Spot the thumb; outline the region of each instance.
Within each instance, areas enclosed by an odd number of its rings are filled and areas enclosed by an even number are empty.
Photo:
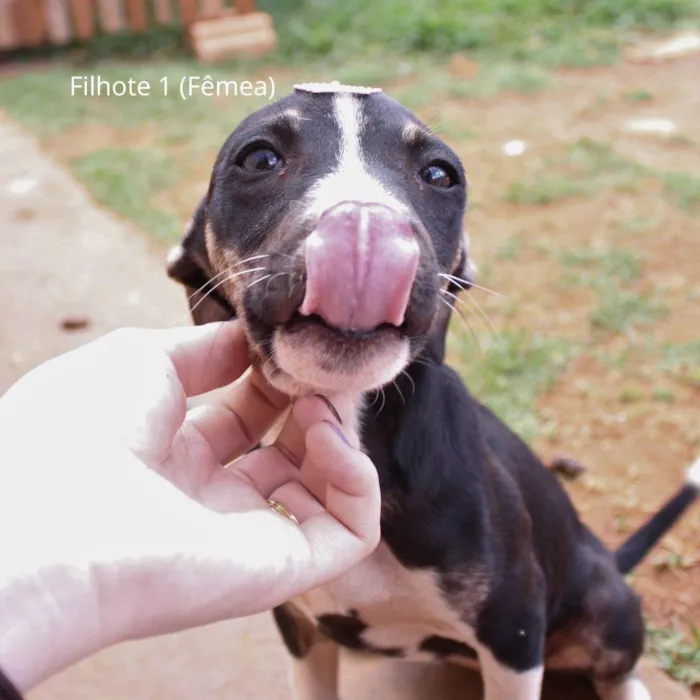
[[[328,420],[309,426],[306,435],[307,451],[301,471],[304,479],[308,478],[316,482],[325,481],[324,511],[310,517],[303,523],[302,527],[311,547],[313,557],[319,571],[327,580],[337,577],[367,556],[376,548],[380,538],[381,499],[377,471],[368,456],[354,448],[338,426]]]

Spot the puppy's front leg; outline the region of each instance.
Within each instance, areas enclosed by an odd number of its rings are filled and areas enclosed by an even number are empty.
[[[631,676],[617,682],[613,682],[595,681],[596,692],[601,700],[651,700],[651,695],[641,679]]]
[[[540,700],[542,691],[544,668],[542,663],[524,671],[517,671],[498,661],[489,649],[482,647],[478,652],[484,686],[484,700]]]
[[[477,642],[476,649],[482,671],[485,700],[540,700],[541,696],[544,671],[545,605],[541,599],[542,585],[531,584],[541,582],[534,567],[523,574],[505,578],[499,587],[495,589],[489,602],[480,613],[477,625]]]
[[[338,700],[339,647],[336,643],[322,636],[311,621],[292,603],[287,603],[274,609],[274,618],[283,640],[292,658],[289,660],[293,690],[295,700]]]
[[[295,700],[338,700],[339,647],[335,642],[325,639],[319,639],[305,657],[292,659],[291,664],[292,682]]]

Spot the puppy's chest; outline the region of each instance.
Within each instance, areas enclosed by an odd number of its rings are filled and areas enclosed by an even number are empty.
[[[442,657],[455,655],[473,659],[475,642],[473,628],[464,620],[469,618],[469,612],[451,602],[443,589],[439,575],[431,570],[408,570],[401,565],[385,543],[381,542],[374,554],[336,581],[315,590],[294,601],[304,613],[315,621],[320,631],[343,646],[358,651],[407,658]],[[462,595],[461,602],[469,607],[468,596]]]

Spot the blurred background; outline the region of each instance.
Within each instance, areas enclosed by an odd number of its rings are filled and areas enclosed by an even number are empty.
[[[448,352],[470,387],[548,460],[575,458],[584,469],[566,485],[586,521],[612,547],[640,523],[675,489],[700,449],[700,38],[700,0],[440,0],[429,4],[404,0],[263,0],[240,8],[266,13],[275,35],[255,57],[220,56],[205,64],[173,1],[167,22],[151,21],[164,2],[147,3],[142,27],[132,32],[133,1],[109,0],[97,6],[124,10],[127,21],[115,32],[105,32],[98,19],[76,34],[86,40],[51,41],[49,25],[33,26],[42,0],[0,0],[0,363],[0,392],[37,362],[119,324],[170,324],[188,320],[183,295],[164,276],[164,258],[204,193],[217,149],[242,117],[267,103],[271,78],[280,97],[296,82],[319,80],[378,86],[410,108],[461,155],[470,179],[470,205],[466,220],[483,290],[474,290],[457,305]],[[651,657],[674,678],[700,696],[700,509],[694,508],[631,579],[645,599]],[[184,76],[268,83],[266,97],[196,94],[184,101],[175,88]],[[149,97],[93,97],[71,94],[71,77],[93,75],[109,80],[150,81]],[[241,648],[278,644],[254,622],[234,630]],[[145,646],[118,664],[131,667],[132,698],[151,697],[138,670]],[[259,697],[263,690],[216,695],[218,686],[200,697]],[[85,684],[100,676],[99,664],[81,672]],[[58,685],[42,697],[64,697]],[[180,697],[174,685],[162,697]]]

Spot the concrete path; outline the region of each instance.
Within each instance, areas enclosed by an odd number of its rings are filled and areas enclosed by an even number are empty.
[[[164,275],[164,251],[109,214],[96,208],[80,185],[40,153],[35,141],[0,116],[0,395],[23,373],[45,360],[121,325],[161,327],[189,322],[183,292]],[[106,651],[54,677],[30,694],[28,700],[204,700],[291,699],[286,670],[286,655],[268,614],[162,638],[126,644]],[[476,676],[460,669],[381,661],[347,663],[343,670],[342,697],[347,700],[471,700],[481,696]],[[690,697],[656,670],[645,670],[656,700],[677,700]],[[593,697],[575,682],[551,682],[546,698],[573,700]]]

